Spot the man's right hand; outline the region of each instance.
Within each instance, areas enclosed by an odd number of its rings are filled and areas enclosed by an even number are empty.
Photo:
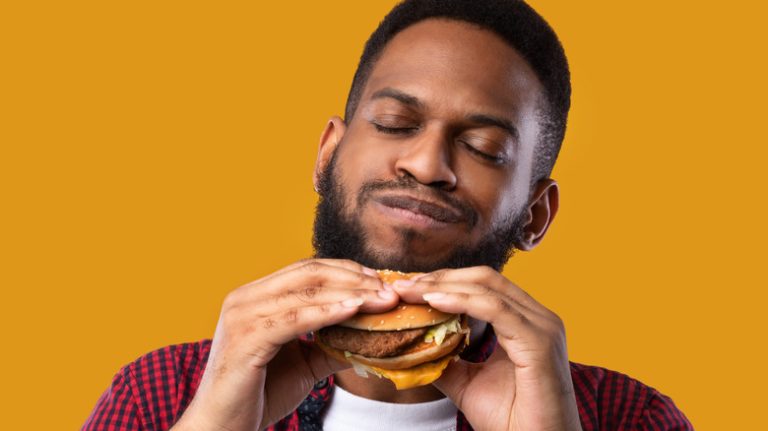
[[[240,431],[260,430],[282,418],[295,409],[311,390],[315,383],[350,365],[332,359],[311,343],[299,342],[298,337],[311,331],[339,323],[360,311],[378,312],[393,308],[398,303],[398,294],[385,289],[374,271],[351,261],[335,260],[309,260],[296,263],[254,282],[245,285],[230,293],[224,302],[214,337],[210,354],[200,386],[191,404],[173,430]]]

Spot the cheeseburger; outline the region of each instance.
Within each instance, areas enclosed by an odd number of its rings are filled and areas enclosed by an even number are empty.
[[[439,377],[452,359],[456,358],[468,342],[469,331],[466,316],[441,312],[425,304],[411,304],[401,303],[392,310],[382,313],[372,314],[360,313],[337,325],[321,329],[315,335],[318,345],[334,357],[351,363],[358,374],[366,378],[369,373],[392,380],[398,390],[429,384]],[[416,275],[381,269],[377,274],[385,283],[392,283],[398,279],[406,279]]]

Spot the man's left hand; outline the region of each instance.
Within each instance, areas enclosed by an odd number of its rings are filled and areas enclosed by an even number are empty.
[[[567,353],[564,325],[557,315],[540,304],[520,288],[493,269],[486,266],[460,269],[440,270],[421,277],[414,282],[400,280],[393,287],[404,301],[415,303],[424,302],[441,311],[464,314],[492,325],[500,346],[485,363],[474,364],[461,360],[451,365],[434,385],[454,402],[475,430],[507,430],[528,431],[581,430]]]

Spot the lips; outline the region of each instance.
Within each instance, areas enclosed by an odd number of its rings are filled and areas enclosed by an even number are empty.
[[[406,196],[384,196],[374,199],[379,203],[388,207],[401,209],[410,211],[414,213],[429,217],[437,221],[444,223],[457,223],[465,220],[467,218],[457,209],[452,208]]]

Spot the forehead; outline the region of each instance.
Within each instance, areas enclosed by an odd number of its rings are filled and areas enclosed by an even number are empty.
[[[541,94],[541,86],[537,77],[528,64],[515,49],[494,33],[468,23],[444,19],[429,19],[413,25],[400,32],[387,44],[372,71],[362,96],[364,102],[382,88],[391,87],[415,96],[435,106],[461,110],[489,110],[513,118],[533,113]]]

